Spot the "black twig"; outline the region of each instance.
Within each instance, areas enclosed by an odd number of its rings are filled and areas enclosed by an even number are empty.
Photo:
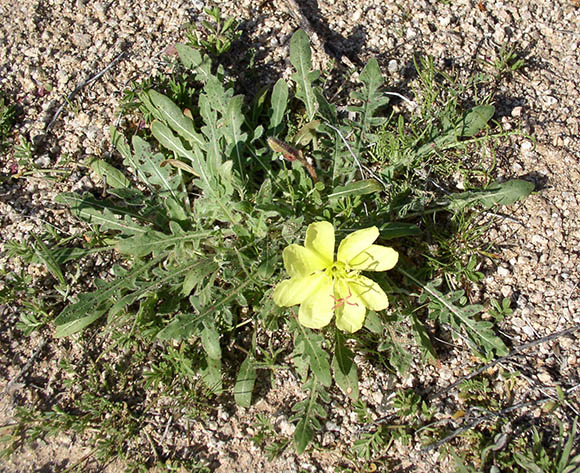
[[[49,341],[45,338],[44,338],[29,358],[25,364],[15,377],[14,376],[6,386],[4,390],[1,394],[2,396],[10,393],[13,387],[22,376],[26,373],[47,343]]]
[[[452,432],[444,438],[432,444],[426,446],[421,449],[425,452],[436,449],[464,432],[474,428],[481,423],[491,419],[501,417],[510,412],[515,410],[538,405],[551,399],[550,397],[545,397],[537,400],[519,403],[505,408],[498,412],[490,412],[483,416],[475,418],[473,421],[463,425]]]
[[[572,333],[580,329],[580,324],[577,324],[569,328],[535,340],[530,342],[513,348],[509,354],[494,360],[484,365],[474,372],[459,379],[444,389],[428,397],[429,400],[431,401],[440,397],[448,392],[464,381],[471,379],[477,376],[492,367],[500,363],[518,355],[523,351],[529,348]]]
[[[50,131],[66,105],[71,102],[78,92],[88,85],[96,81],[119,62],[122,58],[125,55],[126,51],[122,51],[106,67],[94,75],[89,77],[81,83],[69,94],[65,100],[59,107],[56,111],[52,119],[48,124],[46,128],[47,131]]]

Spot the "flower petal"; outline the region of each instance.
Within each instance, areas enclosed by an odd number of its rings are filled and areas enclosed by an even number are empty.
[[[327,276],[323,276],[308,297],[300,306],[298,317],[300,324],[310,328],[319,329],[329,324],[333,316],[335,302],[332,296],[332,278]]]
[[[296,277],[304,277],[318,270],[324,269],[327,265],[325,261],[316,253],[311,250],[296,244],[291,244],[284,249],[283,254],[284,265],[291,278]]]
[[[366,314],[366,308],[362,300],[348,288],[347,282],[336,286],[336,289],[343,286],[347,289],[335,290],[335,296],[336,300],[335,304],[336,316],[336,326],[340,329],[350,333],[352,333],[359,330],[363,325]]]
[[[335,239],[334,233],[334,229],[331,223],[324,221],[318,222],[309,225],[306,234],[305,247],[315,252],[329,265],[333,263]]]
[[[370,279],[360,275],[355,278],[349,279],[348,284],[353,293],[359,297],[367,308],[377,311],[382,310],[388,307],[388,297],[378,284]]]
[[[337,256],[337,260],[344,263],[348,263],[362,252],[370,247],[379,235],[379,230],[375,226],[359,230],[352,233],[342,240],[339,246]]]
[[[273,294],[273,299],[276,305],[287,307],[300,304],[307,298],[309,297],[316,288],[322,278],[326,278],[325,274],[313,274],[305,277],[296,277],[282,281],[276,287]]]
[[[349,265],[351,269],[373,271],[385,271],[393,268],[396,264],[398,260],[398,253],[392,248],[379,245],[371,245],[371,246],[359,254],[354,258],[350,260]]]

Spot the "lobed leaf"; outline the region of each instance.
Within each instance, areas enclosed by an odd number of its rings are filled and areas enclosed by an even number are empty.
[[[79,301],[68,306],[56,317],[55,322],[57,326],[56,337],[62,337],[67,336],[79,331],[93,322],[106,313],[111,307],[123,289],[134,290],[136,286],[136,280],[138,276],[148,271],[161,261],[161,257],[152,260],[145,264],[141,265],[136,265],[129,271],[122,272],[115,280],[109,283],[104,283],[94,292],[79,295]]]
[[[337,329],[335,332],[335,351],[332,364],[335,382],[343,391],[346,394],[354,400],[358,400],[359,394],[357,367],[354,361],[354,353],[346,347],[344,335]]]
[[[373,127],[379,126],[384,123],[385,118],[375,116],[380,108],[386,105],[390,100],[381,90],[384,80],[379,67],[378,62],[374,57],[367,64],[361,73],[359,79],[363,85],[362,89],[351,94],[353,98],[363,102],[358,106],[348,108],[352,111],[359,112],[359,119],[360,127],[365,134]]]
[[[190,47],[184,44],[176,44],[176,48],[181,61],[186,68],[191,69],[196,73],[195,79],[201,82],[206,82],[212,76],[211,71],[211,63],[209,56],[201,54],[199,50]]]
[[[327,387],[331,385],[332,380],[328,358],[328,353],[322,348],[323,338],[322,336],[299,324],[299,330],[295,338],[295,347],[302,356],[307,359],[311,370],[318,381]]]
[[[486,189],[473,191],[469,191],[449,196],[449,208],[454,211],[457,211],[477,204],[481,205],[485,208],[490,208],[497,204],[506,205],[510,205],[526,197],[532,193],[535,187],[533,183],[518,179],[512,180],[500,183],[496,182],[489,185]]]
[[[299,30],[291,37],[290,48],[290,61],[297,71],[291,76],[297,86],[296,97],[302,101],[306,108],[306,113],[307,121],[313,120],[316,111],[317,104],[312,83],[318,79],[320,72],[311,70],[312,66],[310,45],[308,36],[303,30]]]
[[[130,217],[141,219],[141,215],[127,208],[117,206],[105,201],[98,200],[89,194],[81,195],[71,192],[69,193],[62,193],[55,197],[55,202],[69,206],[74,215],[90,223],[99,225],[102,231],[119,231],[126,235],[132,235],[145,233],[148,229],[132,221]]]

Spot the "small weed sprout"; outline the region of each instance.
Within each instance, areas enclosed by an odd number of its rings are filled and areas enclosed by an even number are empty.
[[[217,57],[228,52],[234,42],[240,38],[242,32],[238,30],[238,23],[234,17],[223,18],[218,7],[204,9],[205,13],[211,18],[211,21],[203,20],[202,23],[204,30],[201,34],[197,27],[191,26],[187,34],[188,44],[193,47],[208,51],[213,57]]]

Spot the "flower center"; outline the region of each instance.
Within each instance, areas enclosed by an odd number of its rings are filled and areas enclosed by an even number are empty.
[[[336,260],[333,264],[326,269],[326,274],[334,280],[337,280],[351,278],[357,276],[360,272],[355,270],[350,270],[347,264]]]

